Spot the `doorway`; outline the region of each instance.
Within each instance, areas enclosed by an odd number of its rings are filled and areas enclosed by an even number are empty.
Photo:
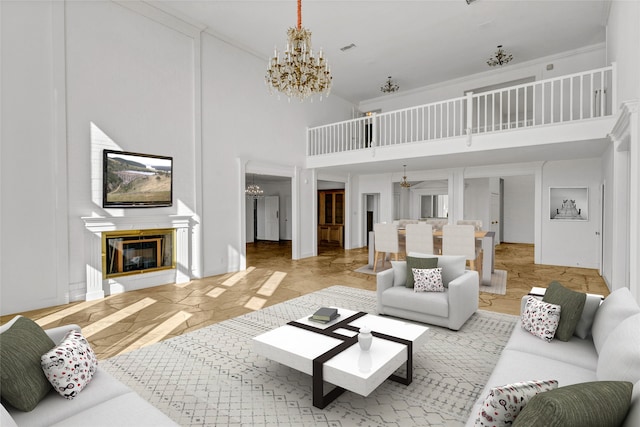
[[[369,247],[370,237],[370,232],[373,232],[373,227],[375,223],[379,222],[379,203],[380,193],[367,193],[363,195],[363,211],[365,212],[362,230],[364,238],[363,241],[365,246]]]

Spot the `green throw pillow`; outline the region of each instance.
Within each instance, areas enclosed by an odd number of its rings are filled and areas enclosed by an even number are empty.
[[[406,279],[406,287],[410,288],[414,288],[414,277],[412,269],[414,268],[423,269],[428,269],[437,268],[438,260],[437,258],[427,258],[413,257],[407,256],[406,259],[407,274]]]
[[[530,399],[513,423],[513,427],[537,427],[541,426],[550,427],[616,427],[622,425],[628,411],[632,394],[633,384],[629,382],[615,381],[598,381],[571,385],[540,393]]]
[[[562,306],[561,307],[560,321],[555,333],[555,338],[561,341],[568,341],[573,335],[577,325],[580,320],[585,305],[586,297],[586,293],[577,292],[566,288],[556,281],[550,283],[543,298],[544,303],[545,302]]]
[[[41,367],[41,356],[53,348],[55,344],[38,324],[30,319],[20,316],[7,330],[0,334],[0,362],[1,398],[20,411],[31,411],[48,393],[52,388]]]

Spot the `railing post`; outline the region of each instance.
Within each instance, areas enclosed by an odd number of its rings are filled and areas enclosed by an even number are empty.
[[[377,113],[374,112],[371,117],[372,134],[372,138],[370,146],[372,147],[376,147],[378,142],[378,138],[377,119]]]
[[[473,113],[473,92],[466,92],[466,129],[465,129],[467,137],[467,146],[470,146],[472,141],[472,135]]]
[[[611,82],[612,87],[610,89],[612,102],[611,109],[612,116],[617,115],[618,108],[617,99],[617,63],[612,61],[611,66],[611,71],[612,75],[611,78]]]
[[[308,125],[306,128],[306,156],[309,157],[311,152],[310,147],[310,140],[309,135],[310,131]]]

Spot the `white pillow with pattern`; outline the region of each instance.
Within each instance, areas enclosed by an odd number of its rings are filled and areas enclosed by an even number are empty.
[[[63,397],[67,399],[73,399],[91,380],[97,368],[98,361],[88,342],[79,331],[71,330],[67,334],[57,347],[55,347],[41,357],[41,364],[45,375],[56,391]]]
[[[414,292],[444,292],[445,289],[443,284],[442,275],[442,268],[438,267],[438,268],[425,269],[411,268],[414,275]]]
[[[475,422],[475,427],[500,427],[511,426],[529,400],[539,393],[551,390],[558,388],[558,380],[549,380],[547,381],[527,381],[514,383],[492,388],[484,401],[477,418]]]
[[[544,302],[534,297],[530,296],[526,301],[525,308],[521,315],[522,328],[526,330],[532,334],[550,343],[553,339],[560,320],[561,310],[561,306],[554,304]]]

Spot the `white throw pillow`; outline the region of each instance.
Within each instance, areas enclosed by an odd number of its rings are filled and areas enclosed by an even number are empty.
[[[391,261],[394,277],[393,286],[405,286],[407,278],[407,272],[406,261]]]
[[[444,292],[444,288],[442,278],[442,268],[423,269],[413,268],[412,270],[415,278],[414,287],[414,292]]]
[[[500,427],[511,426],[521,411],[530,399],[539,393],[555,389],[558,387],[558,380],[549,380],[547,381],[530,381],[520,382],[492,388],[483,403],[475,423],[475,427]]]
[[[544,302],[539,300],[534,297],[528,297],[525,305],[525,309],[522,313],[521,317],[522,327],[534,335],[548,342],[552,341],[560,320],[561,306]]]
[[[576,326],[574,333],[574,335],[585,340],[591,334],[591,330],[596,313],[602,301],[601,296],[589,294],[587,293],[585,303],[581,317]]]
[[[98,362],[96,357],[88,342],[79,331],[71,330],[67,334],[57,347],[55,347],[41,357],[41,364],[45,375],[56,391],[63,397],[67,399],[73,399],[91,380],[97,368]]]

